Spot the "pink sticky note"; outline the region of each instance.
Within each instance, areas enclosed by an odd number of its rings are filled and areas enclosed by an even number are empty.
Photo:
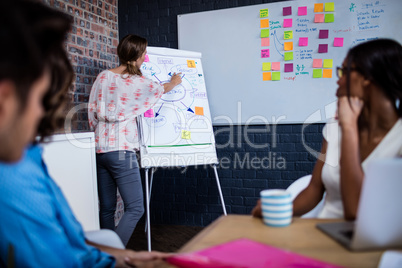
[[[148,55],[145,55],[144,63],[145,62],[149,62],[149,59]]]
[[[144,114],[144,117],[154,117],[154,114],[153,109],[151,109],[147,110]]]
[[[265,49],[261,50],[261,58],[268,58],[270,55],[269,49]]]
[[[293,15],[292,14],[292,10],[291,6],[287,7],[283,7],[283,16]]]
[[[323,64],[323,63],[322,59],[313,59],[313,68],[322,68]]]
[[[284,72],[293,72],[293,63],[287,63],[289,64],[284,64]]]
[[[327,39],[329,35],[329,30],[320,30],[319,33],[319,39]]]
[[[298,16],[303,16],[307,15],[307,6],[302,6],[304,7],[298,7]]]
[[[283,27],[286,28],[292,27],[292,19],[284,19],[283,22]]]
[[[343,44],[344,38],[334,38],[334,47],[343,47]]]
[[[280,62],[272,62],[271,65],[271,70],[275,71],[279,71],[280,69]]]
[[[319,44],[318,51],[318,53],[327,53],[328,51],[328,44]]]
[[[316,23],[323,23],[324,21],[324,14],[315,14],[314,21]]]
[[[270,44],[270,38],[261,38],[261,46],[269,46]]]
[[[299,46],[308,46],[308,37],[300,37],[299,40]]]

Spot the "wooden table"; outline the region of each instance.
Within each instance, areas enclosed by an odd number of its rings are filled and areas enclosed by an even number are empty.
[[[270,227],[265,225],[261,219],[246,215],[230,215],[226,216],[222,216],[208,226],[179,250],[180,253],[196,251],[239,238],[247,238],[279,248],[288,250],[306,256],[327,262],[347,267],[363,267],[368,268],[373,267],[377,267],[383,251],[351,252],[323,233],[315,227],[317,223],[326,222],[333,222],[337,220],[311,219],[294,218],[292,224],[287,227]],[[174,267],[165,264],[157,267]]]

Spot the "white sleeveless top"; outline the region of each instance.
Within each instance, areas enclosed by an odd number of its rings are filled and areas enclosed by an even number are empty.
[[[323,135],[328,144],[325,163],[322,170],[322,179],[326,192],[323,208],[317,217],[321,218],[344,218],[343,207],[340,188],[340,156],[341,134],[340,128],[337,120],[330,120],[325,126],[323,130]],[[399,119],[383,139],[371,153],[363,162],[362,166],[364,172],[372,161],[377,159],[397,157],[402,155],[402,119]]]

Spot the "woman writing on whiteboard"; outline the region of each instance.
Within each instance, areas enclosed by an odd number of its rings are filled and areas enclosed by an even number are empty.
[[[143,204],[143,194],[139,168],[135,152],[139,149],[138,131],[136,117],[153,107],[163,94],[168,92],[181,83],[181,74],[174,74],[169,82],[162,85],[142,76],[140,68],[144,61],[146,55],[147,39],[134,35],[127,35],[120,42],[117,48],[117,52],[121,65],[116,68],[104,71],[99,74],[92,88],[89,101],[88,116],[91,129],[95,131],[98,189],[100,204],[100,227],[115,230],[126,246],[138,221],[142,216],[144,211]],[[124,214],[116,229],[114,217],[117,203],[116,194],[118,188],[124,204]]]
[[[299,216],[313,209],[320,201],[326,191],[323,209],[318,216],[322,218],[344,218],[352,221],[356,216],[362,184],[364,179],[364,172],[373,160],[382,158],[399,157],[402,153],[402,108],[400,102],[402,98],[402,48],[400,44],[392,40],[380,39],[358,45],[350,50],[341,67],[337,67],[338,81],[338,89],[336,94],[338,98],[338,107],[336,120],[327,123],[323,130],[324,138],[320,156],[314,168],[311,181],[307,188],[298,195],[294,201],[294,215]],[[254,216],[261,216],[261,207],[259,202],[252,212]]]

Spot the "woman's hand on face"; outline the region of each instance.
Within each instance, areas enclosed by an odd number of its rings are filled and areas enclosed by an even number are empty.
[[[180,85],[178,84],[182,83],[181,74],[183,73],[174,73],[171,78],[170,82],[176,85]]]
[[[337,113],[339,124],[342,127],[353,126],[357,126],[357,121],[360,114],[362,110],[364,102],[360,99],[357,97],[351,97],[349,98],[345,96],[338,98],[338,108]]]

